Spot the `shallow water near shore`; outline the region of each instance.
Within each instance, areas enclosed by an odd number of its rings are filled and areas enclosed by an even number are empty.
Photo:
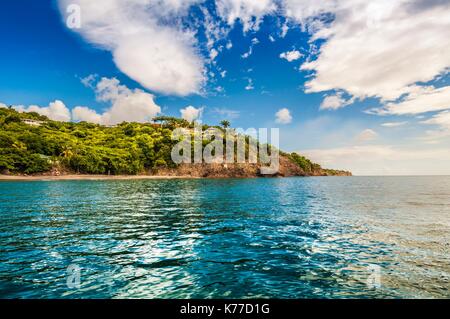
[[[450,177],[326,177],[307,178],[222,180],[133,180],[0,182],[0,298],[450,298]],[[73,268],[79,270],[79,285],[72,285]]]

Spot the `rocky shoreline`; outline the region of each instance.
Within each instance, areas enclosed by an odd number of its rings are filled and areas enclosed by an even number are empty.
[[[280,156],[280,165],[278,173],[273,175],[262,175],[260,172],[261,168],[261,164],[182,164],[175,168],[162,168],[136,175],[102,175],[82,174],[54,169],[46,173],[29,175],[16,175],[6,174],[0,175],[0,180],[122,180],[145,179],[178,179],[223,178],[232,178],[289,177],[326,176],[352,176],[351,172],[322,169],[316,170],[309,174],[305,173],[301,168],[285,156]]]

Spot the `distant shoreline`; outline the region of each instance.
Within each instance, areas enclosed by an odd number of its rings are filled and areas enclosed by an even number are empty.
[[[182,179],[202,179],[198,177],[186,176],[165,176],[143,175],[116,175],[112,176],[104,175],[72,175],[50,176],[41,175],[31,176],[7,175],[0,175],[0,181],[65,181],[88,180],[159,180]]]
[[[252,179],[265,178],[260,176],[232,177],[202,177],[186,175],[175,176],[171,175],[93,175],[73,174],[56,176],[46,175],[34,175],[30,176],[14,175],[0,175],[0,182],[11,181],[91,181],[104,180],[106,181],[113,180],[174,180],[179,179],[184,180],[193,179],[191,180],[208,179]],[[277,176],[275,177],[266,177],[269,178],[275,178],[304,177],[325,177],[323,176]]]

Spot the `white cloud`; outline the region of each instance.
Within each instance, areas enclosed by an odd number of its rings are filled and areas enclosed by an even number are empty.
[[[258,39],[257,38],[253,38],[251,41],[251,44],[248,51],[240,56],[244,59],[247,59],[249,57],[253,54],[253,50],[254,46],[260,43]]]
[[[249,78],[248,81],[248,83],[246,87],[245,86],[245,90],[250,91],[250,90],[254,90],[254,87],[253,80]]]
[[[115,78],[103,78],[96,84],[96,96],[99,101],[111,103],[111,107],[101,114],[89,108],[80,106],[76,107],[72,110],[72,116],[74,121],[85,121],[99,124],[112,125],[124,122],[138,122],[143,123],[149,121],[160,113],[161,109],[154,101],[154,96],[139,89],[132,90],[123,85]]]
[[[210,59],[211,61],[215,60],[215,59],[218,55],[219,53],[216,49],[212,49],[210,52]]]
[[[421,139],[431,143],[439,143],[440,140],[448,141],[448,137],[450,136],[450,111],[444,111],[435,115],[429,119],[421,122],[423,124],[438,126],[438,128],[436,129],[426,131],[426,135]]]
[[[304,0],[300,1],[296,0],[284,0],[283,3],[284,14],[288,17],[300,23],[304,28],[309,23],[311,23],[313,18],[321,15],[328,12],[335,12],[336,8],[337,1],[335,0],[322,1],[312,0]]]
[[[289,27],[287,23],[283,24],[283,25],[281,29],[281,33],[280,36],[281,38],[285,38],[289,30]]]
[[[244,59],[245,59],[249,58],[253,53],[253,47],[250,47],[248,52],[245,53],[240,56]]]
[[[50,103],[47,107],[43,107],[35,105],[31,105],[27,107],[23,106],[13,106],[13,108],[20,112],[35,112],[41,115],[47,116],[50,120],[67,122],[71,120],[71,115],[70,111],[61,100],[56,100]]]
[[[422,123],[427,124],[434,125],[438,125],[444,128],[449,129],[450,129],[450,111],[445,111],[435,115],[430,119],[422,122]]]
[[[370,129],[366,129],[360,133],[356,136],[356,141],[359,142],[365,142],[372,141],[376,139],[377,139],[378,135],[374,130]]]
[[[409,122],[405,121],[402,121],[404,122],[390,122],[382,123],[381,126],[391,128],[403,126],[407,124]]]
[[[343,169],[352,171],[356,175],[433,175],[450,174],[450,167],[448,163],[450,160],[450,148],[422,148],[419,152],[417,147],[402,147],[387,145],[372,145],[368,146],[352,146],[340,148],[329,149],[309,150],[299,152],[304,154],[312,160],[319,163],[325,167]],[[424,163],[434,163],[431,165],[424,165]]]
[[[8,108],[8,106],[6,104],[2,103],[0,103],[0,108]]]
[[[85,77],[80,79],[81,83],[86,87],[90,88],[94,88],[94,84],[97,79],[98,75],[96,74],[91,74]]]
[[[339,93],[334,95],[328,96],[325,97],[320,107],[321,110],[336,110],[340,108],[344,107],[352,103],[352,100],[346,100],[341,96],[343,95]]]
[[[147,88],[164,94],[185,95],[200,92],[204,82],[204,60],[197,52],[195,46],[197,42],[193,33],[182,28],[182,24],[176,22],[186,15],[190,6],[201,1],[198,0],[178,0],[164,1],[142,0],[118,0],[102,1],[80,0],[59,0],[61,14],[66,15],[66,9],[69,4],[76,4],[81,7],[82,19],[82,28],[73,30],[78,32],[89,42],[95,45],[111,51],[115,63],[120,70]],[[173,24],[164,23],[170,20]]]
[[[199,29],[201,24],[204,28],[206,40],[206,45],[207,49],[211,49],[216,43],[222,39],[226,38],[230,30],[229,28],[223,26],[220,20],[215,19],[215,18],[210,12],[208,8],[204,6],[200,6],[199,8],[202,13],[204,17],[203,21],[194,22],[194,26],[190,29]],[[227,50],[229,44],[233,45],[229,42],[227,45]]]
[[[450,109],[450,86],[439,88],[435,88],[431,86],[415,86],[409,89],[411,91],[405,98],[398,102],[388,102],[383,108],[373,109],[368,112],[382,115],[393,114],[397,115],[414,114],[419,114],[434,111],[438,111]]]
[[[233,43],[230,41],[228,41],[226,45],[226,49],[230,50],[233,46]]]
[[[311,40],[324,39],[324,43],[302,66],[302,70],[312,71],[313,75],[306,85],[307,92],[344,91],[356,98],[378,97],[386,101],[393,101],[408,93],[415,84],[428,82],[445,73],[450,66],[450,42],[447,31],[450,27],[450,6],[446,0],[381,0],[377,1],[355,0],[331,0],[327,1],[305,0],[215,0],[217,15],[226,22],[226,26],[214,20],[202,0],[113,0],[107,1],[71,0],[59,0],[61,10],[64,14],[67,4],[80,4],[82,9],[82,28],[77,30],[90,43],[111,51],[115,62],[120,70],[149,89],[166,94],[183,95],[200,92],[206,82],[205,59],[201,54],[196,34],[199,24],[205,25],[208,50],[219,40],[224,39],[237,20],[241,21],[245,32],[257,30],[264,16],[279,14],[289,18],[280,28],[281,37],[296,23],[312,34]],[[198,4],[204,15],[203,19],[189,19],[189,8]],[[242,57],[247,58],[253,53],[251,48]],[[215,51],[210,51],[212,60],[216,57]],[[322,19],[327,13],[334,18]],[[225,45],[229,50],[233,44],[229,42]]]
[[[299,51],[295,50],[290,51],[286,52],[280,54],[280,58],[287,60],[289,62],[295,61],[301,58],[302,56],[302,55]]]
[[[96,111],[84,106],[78,106],[72,109],[72,119],[75,121],[83,121],[91,123],[100,124],[107,124],[104,122],[104,118],[100,113],[99,115]]]
[[[214,90],[219,93],[224,93],[225,91],[225,89],[221,86],[217,86]]]
[[[231,27],[238,20],[242,23],[244,32],[251,30],[258,30],[260,22],[264,16],[275,12],[277,7],[274,0],[216,0],[216,4],[218,13]]]
[[[185,108],[180,110],[180,111],[182,118],[190,122],[194,122],[196,120],[200,119],[202,115],[204,108],[196,108],[192,106],[189,106]]]
[[[240,112],[236,110],[233,110],[225,108],[215,108],[213,111],[220,116],[230,120],[234,119],[239,118],[240,114]]]
[[[280,109],[275,115],[276,115],[276,123],[283,124],[287,124],[291,123],[293,118],[292,117],[290,112],[289,109],[285,108],[282,108],[284,109]]]
[[[105,125],[112,125],[124,122],[138,122],[142,123],[150,121],[161,112],[161,108],[154,103],[154,96],[141,90],[137,89],[132,90],[123,85],[115,78],[102,78],[95,86],[93,82],[88,83],[95,89],[96,97],[98,101],[110,103],[112,105],[106,110],[100,114],[88,107],[82,106],[76,106],[70,111],[62,101],[57,100],[44,107],[33,105],[27,107],[20,105],[13,106],[14,109],[20,112],[34,112],[46,116],[51,120],[67,122],[72,120],[75,121],[83,121]]]
[[[306,84],[307,92],[319,92],[331,90],[344,90],[353,96],[361,98],[378,97],[384,100],[393,100],[410,91],[410,87],[418,82],[429,82],[445,72],[450,66],[450,55],[444,52],[450,52],[450,38],[447,33],[450,28],[450,4],[446,1],[434,1],[418,0],[414,1],[392,0],[369,1],[363,0],[302,1],[285,0],[285,14],[299,23],[312,27],[313,39],[324,38],[326,41],[320,49],[317,59],[304,63],[301,69],[315,72],[313,78]],[[334,19],[327,24],[312,18],[325,13],[334,14]]]

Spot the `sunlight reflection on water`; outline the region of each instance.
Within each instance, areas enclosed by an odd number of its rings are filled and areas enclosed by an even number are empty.
[[[58,182],[0,182],[0,297],[7,298],[298,298],[372,297],[385,298],[449,297],[450,255],[450,177],[355,177],[351,178],[310,178],[223,180],[70,181]],[[80,289],[70,289],[67,285],[67,267],[73,264],[80,265]],[[371,290],[367,284],[371,264],[381,267],[381,287]]]

